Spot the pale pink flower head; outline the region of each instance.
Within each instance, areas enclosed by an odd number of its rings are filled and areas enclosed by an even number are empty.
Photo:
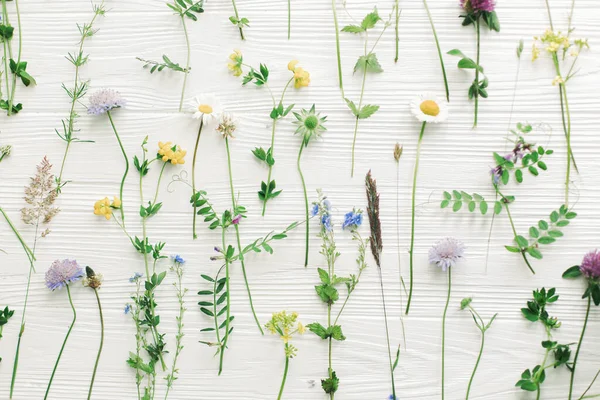
[[[468,12],[494,12],[496,4],[495,0],[461,0],[460,5]]]
[[[592,279],[600,279],[600,253],[597,249],[593,251],[591,251],[585,255],[579,267],[582,274],[586,277]]]
[[[431,264],[435,264],[446,272],[448,268],[453,267],[458,263],[458,261],[464,258],[465,246],[460,240],[452,237],[447,237],[434,244],[429,251],[429,261]]]

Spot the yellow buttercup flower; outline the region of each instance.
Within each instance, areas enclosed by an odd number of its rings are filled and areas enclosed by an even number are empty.
[[[296,65],[300,62],[297,60],[293,60],[288,63],[288,70],[294,72],[296,67]]]
[[[159,142],[158,145],[159,149],[157,155],[164,163],[169,162],[175,165],[180,164],[184,164],[185,162],[184,158],[187,153],[186,151],[181,149],[178,145],[174,145],[170,142],[162,143],[164,142]]]
[[[117,209],[121,207],[121,200],[115,196],[112,204],[107,196],[103,199],[99,200],[95,202],[94,207],[94,214],[100,216],[104,216],[106,220],[110,220],[113,213],[112,209]]]
[[[308,86],[310,82],[310,74],[302,68],[301,67],[297,67],[294,71],[294,87],[297,89]]]
[[[243,58],[241,51],[236,49],[231,55],[230,53],[229,59],[231,60],[227,65],[229,70],[232,71],[233,75],[237,77],[237,76],[241,76],[243,72],[242,68]]]

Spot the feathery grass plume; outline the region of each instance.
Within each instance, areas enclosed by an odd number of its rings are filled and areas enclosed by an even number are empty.
[[[398,364],[400,347],[396,354],[396,360],[392,362],[392,354],[391,350],[386,306],[385,303],[385,296],[381,266],[381,255],[383,250],[381,224],[379,215],[380,211],[379,204],[379,194],[377,190],[376,180],[372,178],[370,169],[365,178],[367,200],[368,200],[367,212],[370,225],[371,235],[369,239],[372,253],[378,268],[384,314],[390,373],[391,377],[392,393],[393,398],[397,399],[395,388],[394,371]]]
[[[86,276],[83,281],[83,285],[92,289],[94,292],[98,306],[101,330],[100,335],[100,342],[94,366],[88,394],[87,400],[91,400],[93,388],[104,343],[104,330],[105,332],[103,313],[100,298],[98,292],[102,284],[103,278],[101,274],[96,274],[94,270],[88,266],[85,267]]]
[[[60,210],[54,206],[57,195],[55,180],[51,170],[52,166],[45,156],[37,167],[37,171],[35,176],[31,178],[30,184],[25,189],[25,199],[26,206],[21,209],[21,218],[24,223],[35,227],[35,231],[33,243],[31,250],[27,246],[12,223],[2,211],[7,221],[21,242],[28,255],[30,265],[27,282],[20,329],[15,354],[11,381],[10,398],[12,398],[17,375],[21,341],[25,328],[25,318],[28,301],[32,275],[35,271],[34,262],[38,239],[46,237],[51,231],[47,228],[40,232],[40,228],[44,225],[50,223],[54,216],[56,216]]]

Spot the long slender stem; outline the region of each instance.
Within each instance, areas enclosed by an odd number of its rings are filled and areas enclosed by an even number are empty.
[[[196,194],[195,168],[196,164],[197,154],[198,149],[201,135],[204,122],[204,115],[202,115],[200,119],[200,123],[196,141],[194,151],[192,163],[192,197]],[[197,239],[196,229],[196,225],[197,209],[196,202],[194,202],[193,207],[193,239]]]
[[[480,24],[479,19],[476,19],[475,24],[477,38],[476,63],[477,66],[475,70],[475,83],[477,90],[474,95],[475,99],[474,118],[474,123],[473,128],[477,128],[478,118],[479,92],[479,82],[480,50]]]
[[[291,37],[291,0],[288,0],[288,28],[287,37],[289,41]]]
[[[410,277],[409,294],[405,313],[408,314],[409,312],[412,298],[414,282],[413,275],[414,242],[415,230],[415,218],[416,196],[416,188],[419,164],[421,146],[424,133],[425,132],[426,122],[423,122],[420,133],[417,146],[417,151],[414,170],[413,179],[412,202],[411,221],[411,237],[409,254],[410,260]]]
[[[124,227],[125,226],[124,213],[124,209],[123,202],[124,204],[123,194],[123,190],[125,182],[129,169],[129,164],[128,157],[114,123],[111,112],[107,110],[107,114],[121,150],[125,161],[125,171],[122,178],[120,187],[119,192],[119,197],[122,203],[120,209],[121,219]]]
[[[445,335],[446,317],[451,295],[451,290],[452,280],[451,278],[452,268],[448,268],[448,289],[446,303],[444,310],[442,321],[442,350],[441,361],[442,367],[441,375],[442,373],[441,386],[441,399],[444,400],[445,388]]]
[[[332,9],[333,13],[334,23],[336,42],[336,49],[337,63],[338,77],[339,87],[341,91],[342,97],[343,98],[345,97],[343,85],[342,71],[341,58],[340,44],[339,33],[339,27],[337,13],[336,0],[332,0]]]
[[[396,395],[394,374],[392,357],[390,341],[389,329],[387,319],[387,313],[385,301],[385,294],[382,275],[381,267],[378,267],[379,276],[381,293],[382,297],[382,302],[384,314],[385,325],[387,346],[388,348],[388,353],[390,372],[391,378],[392,390],[393,400],[397,399]]]
[[[545,0],[547,12],[548,14],[549,22],[551,30],[554,31],[553,21],[552,18],[551,11],[549,3],[549,0]]]
[[[186,49],[187,53],[186,60],[186,65],[184,73],[184,77],[179,106],[179,112],[182,111],[186,88],[188,73],[189,75],[191,53],[189,36],[187,28],[185,21],[185,16],[181,14],[181,19],[183,27],[186,43]]]
[[[577,347],[572,366],[571,371],[570,383],[569,388],[569,395],[568,399],[571,400],[572,398],[574,381],[577,363],[580,351],[583,341],[586,330],[590,312],[591,304],[591,295],[589,295],[587,299],[587,303],[586,314],[582,330]]]
[[[518,235],[516,229],[510,210],[506,201],[504,201],[504,197],[505,196],[501,195],[503,203],[507,212],[507,215],[509,219],[514,236],[515,237]],[[535,275],[535,272],[526,256],[524,251],[521,251],[520,253],[526,264],[531,272]]]
[[[307,142],[303,140],[298,154],[297,163],[297,168],[301,179],[303,190],[305,205],[305,210],[306,226],[305,231],[306,235],[305,242],[305,260],[304,265],[306,268],[308,264],[309,250],[309,234],[310,236],[309,227],[309,205],[306,185],[303,173],[302,173],[300,161],[303,150]]]
[[[394,60],[395,64],[398,61],[399,57],[399,23],[400,15],[399,4],[399,0],[396,0],[395,3],[395,56]]]
[[[98,292],[99,291],[94,287],[94,291],[97,301],[99,312],[101,327],[101,337],[100,344],[95,362],[92,376],[87,399],[90,400],[92,395],[92,392],[97,371],[98,366],[102,351],[104,342],[104,321],[101,303]]]
[[[289,357],[286,356],[284,371],[282,380],[277,400],[281,400],[282,398],[283,393],[286,380],[288,372],[289,364]],[[286,343],[286,347],[288,346]]]
[[[331,335],[328,339],[328,375],[331,380],[333,378],[332,359],[332,339]],[[332,306],[328,302],[328,326],[331,326],[331,310]],[[330,400],[334,400],[334,392],[331,392],[329,398],[330,396]]]
[[[567,128],[565,132],[566,139],[567,145],[567,169],[565,181],[565,204],[568,208],[569,202],[569,190],[570,180],[571,166],[571,162],[573,158],[571,146],[571,119],[569,105],[566,88],[566,84],[560,84],[561,91],[561,98],[564,98],[564,103],[567,120]]]
[[[479,352],[477,360],[470,378],[467,390],[466,396],[466,400],[468,400],[473,381],[475,376],[482,357],[483,352],[485,343],[485,332],[486,331],[482,330],[481,343]]]
[[[355,147],[356,141],[359,122],[359,117],[357,116],[356,118],[353,138],[352,147],[352,153],[351,174],[352,178],[354,174],[355,158]],[[364,68],[363,77],[358,109],[359,111],[362,107],[363,98],[365,86],[367,70],[368,69]]]
[[[21,63],[22,47],[22,31],[20,14],[18,0],[14,0],[15,4],[15,8],[17,17],[18,41],[18,47],[17,60],[16,64],[17,66]],[[16,89],[17,79],[17,73],[13,73],[12,88],[8,104],[8,115],[10,116],[12,112],[12,108],[13,106]],[[5,73],[9,73],[6,70]]]
[[[600,369],[596,374],[592,380],[589,385],[579,398],[578,400],[581,400],[587,398],[591,398],[600,397],[600,395],[594,395],[586,396],[588,392],[589,392],[600,375]]]
[[[264,332],[256,314],[253,303],[252,298],[249,282],[248,282],[243,253],[243,248],[241,244],[239,229],[239,224],[234,225],[235,229],[238,248],[239,254],[240,254],[239,258],[242,269],[245,284],[247,291],[249,302],[253,316],[258,328],[262,335],[264,335]],[[228,138],[226,137],[225,139],[227,154],[230,189],[232,202],[232,205],[234,212],[237,207],[235,196],[235,192],[233,182],[231,161],[231,157]]]
[[[67,284],[66,288],[70,305],[72,309],[73,313],[73,319],[71,324],[68,330],[59,353],[52,372],[45,394],[44,399],[45,400],[48,398],[49,393],[55,374],[65,347],[73,327],[76,321],[76,311],[73,303],[69,286]]]
[[[238,11],[235,0],[232,0],[232,3],[236,20],[240,23],[240,19]],[[241,27],[241,23],[238,27],[241,39],[241,40],[245,40],[245,39],[242,26]]]
[[[230,299],[230,278],[229,269],[230,263],[228,258],[226,255],[225,260],[226,286],[226,303],[227,309],[226,313],[225,330],[223,341],[220,351],[219,371],[218,374],[221,375],[223,367],[224,355],[225,350],[227,347],[228,337],[229,339],[230,311],[231,306]],[[222,247],[224,252],[227,252],[227,248],[225,239],[226,235],[226,228],[222,228]]]
[[[441,67],[444,83],[447,101],[450,101],[449,93],[449,88],[448,83],[445,66],[443,59],[443,55],[441,49],[439,41],[431,13],[426,0],[423,0],[424,7],[425,7],[435,40]]]

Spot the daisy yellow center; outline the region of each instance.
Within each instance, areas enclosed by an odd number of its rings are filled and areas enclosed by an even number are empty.
[[[304,124],[306,128],[311,130],[315,129],[318,125],[318,119],[316,116],[310,115],[312,116],[309,116],[305,119]]]
[[[205,114],[210,114],[213,112],[213,108],[209,105],[205,104],[200,104],[198,107],[198,111]]]
[[[429,116],[434,116],[432,117],[438,116],[440,112],[440,108],[438,104],[435,101],[431,100],[424,100],[420,105],[420,110],[425,114]]]

